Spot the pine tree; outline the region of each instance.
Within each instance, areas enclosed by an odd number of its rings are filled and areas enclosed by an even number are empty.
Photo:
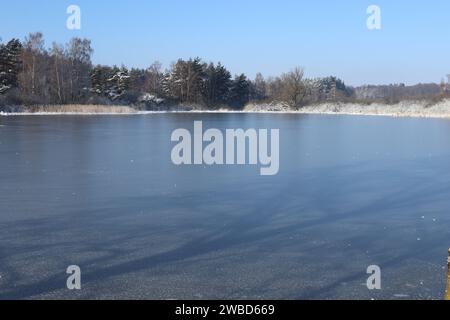
[[[187,93],[186,91],[187,97],[187,101],[196,103],[200,102],[203,81],[205,80],[204,66],[201,61],[201,59],[197,57],[197,58],[189,60],[187,64]]]
[[[125,67],[119,68],[115,66],[113,68],[106,66],[97,66],[92,69],[90,76],[91,84],[91,91],[97,95],[106,97],[114,101],[119,99],[123,97],[131,88],[130,83],[131,78],[128,71]]]
[[[146,71],[142,69],[134,68],[132,68],[129,72],[129,86],[131,90],[135,91],[144,92],[145,90],[146,75]]]
[[[318,80],[318,88],[319,100],[323,100],[334,101],[341,97],[347,97],[351,95],[351,91],[347,88],[345,84],[341,79],[331,76],[324,78]]]
[[[249,99],[249,83],[245,75],[241,73],[241,75],[236,76],[232,84],[230,91],[230,105],[235,108],[237,109],[241,109],[243,107],[248,103]]]
[[[208,106],[214,106],[215,102],[214,100],[216,87],[215,71],[215,67],[213,63],[210,63],[206,69],[205,70],[205,79],[203,85],[203,92],[204,100]]]
[[[0,45],[0,94],[4,94],[10,89],[18,87],[18,75],[20,71],[20,67],[21,63],[20,55],[22,50],[22,45],[19,40],[13,39],[5,45]]]
[[[0,94],[2,94],[6,92],[6,91],[10,89],[9,84],[7,78],[7,53],[6,46],[2,44],[0,44]]]
[[[117,75],[116,74],[117,80],[117,86],[119,95],[123,95],[128,91],[130,90],[130,85],[131,81],[130,80],[131,78],[127,69],[123,67]]]
[[[119,99],[123,97],[130,87],[130,77],[128,71],[125,67],[120,68],[113,68],[111,76],[106,80],[107,86],[106,93],[109,98],[114,101]]]
[[[110,67],[102,66],[97,66],[92,69],[90,76],[91,84],[91,92],[101,96],[106,96],[107,94],[108,89],[108,85],[107,81],[110,77],[112,75],[112,71]]]
[[[167,71],[163,73],[161,81],[161,87],[162,93],[165,98],[168,98],[173,99],[173,91],[171,85],[172,81],[171,74],[169,71]]]
[[[231,78],[231,74],[224,66],[219,63],[216,68],[216,83],[215,102],[221,104],[225,104],[229,98],[230,91],[232,83]]]
[[[205,72],[206,66],[202,63],[200,58],[195,58],[187,61],[180,59],[173,65],[171,72],[170,80],[171,96],[175,99],[181,102],[192,102],[199,103],[202,97],[202,90],[205,78],[206,78]]]

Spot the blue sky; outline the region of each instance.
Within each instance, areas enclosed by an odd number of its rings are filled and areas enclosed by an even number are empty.
[[[93,59],[95,63],[146,67],[158,59],[166,67],[178,58],[201,57],[207,61],[221,61],[234,73],[244,72],[252,77],[259,71],[265,76],[276,75],[298,65],[304,67],[308,77],[335,75],[345,80],[349,85],[393,83],[439,82],[450,70],[450,0],[370,0],[348,0],[342,1],[328,0],[294,1],[244,0],[108,0],[39,0],[15,0],[2,3],[0,14],[0,36],[4,41],[14,37],[22,39],[30,32],[42,31],[49,46],[53,41],[64,42],[75,36],[88,38],[92,40],[95,51]],[[66,29],[66,9],[71,4],[79,5],[82,12],[82,28],[79,32]],[[366,28],[367,15],[366,10],[371,3],[381,7],[382,30],[371,31]]]

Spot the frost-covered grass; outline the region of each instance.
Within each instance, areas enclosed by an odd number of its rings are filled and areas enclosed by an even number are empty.
[[[46,105],[23,107],[19,107],[11,108],[6,112],[0,114],[7,115],[35,114],[128,114],[137,113],[136,109],[126,106],[119,106],[97,105],[90,105],[73,104],[69,105]]]
[[[241,111],[235,111],[224,108],[212,110],[209,110],[182,105],[168,107],[167,110],[151,111],[139,111],[131,107],[127,106],[91,105],[55,105],[51,106],[15,107],[4,108],[0,115],[34,115],[65,114],[69,115],[78,114],[91,115],[100,114],[141,114],[164,113],[292,113],[315,114],[369,115],[390,116],[417,117],[442,118],[450,118],[450,99],[446,99],[435,103],[431,103],[426,100],[410,101],[404,101],[394,104],[373,103],[371,104],[349,103],[330,102],[307,106],[296,110],[283,103],[263,103],[257,104],[253,103],[248,105]]]
[[[284,104],[255,104],[247,106],[243,111],[250,112],[277,112],[315,114],[332,114],[355,115],[368,115],[391,116],[416,117],[445,118],[450,118],[450,100],[446,99],[431,105],[430,102],[425,100],[415,101],[402,101],[396,104],[392,104],[374,103],[370,104],[346,103],[338,103],[332,102],[306,106],[295,111]]]
[[[328,103],[305,107],[301,109],[301,112],[308,113],[331,114],[367,115],[395,116],[414,117],[450,118],[450,100],[447,99],[430,105],[430,103],[426,101],[402,101],[396,104],[390,104],[374,103],[366,105],[349,103],[344,104]]]

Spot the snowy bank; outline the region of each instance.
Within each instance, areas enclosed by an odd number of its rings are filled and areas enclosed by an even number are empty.
[[[245,107],[242,111],[228,110],[230,109],[207,110],[197,107],[183,105],[167,107],[166,110],[148,111],[140,111],[128,106],[85,105],[44,106],[28,108],[21,107],[20,110],[10,110],[7,112],[0,112],[0,116],[25,115],[139,115],[165,113],[284,113],[307,114],[325,114],[348,115],[368,115],[404,117],[448,118],[450,118],[450,100],[448,99],[432,104],[426,101],[404,101],[391,105],[379,103],[365,104],[332,102],[306,106],[297,110],[290,108],[287,104],[281,103],[272,103],[250,104]]]
[[[52,105],[50,106],[44,105],[40,106],[24,107],[18,106],[5,108],[6,112],[4,111],[0,112],[0,115],[6,116],[17,115],[84,115],[107,114],[134,114],[138,112],[134,109],[127,106],[118,106],[96,105]]]
[[[353,103],[323,103],[315,105],[306,106],[298,110],[293,110],[284,104],[271,104],[249,105],[243,110],[246,112],[287,112],[309,114],[331,114],[354,115],[372,115],[385,116],[408,117],[450,118],[450,100],[447,99],[432,105],[426,101],[402,101],[396,104],[388,105],[389,104],[374,103],[366,105]]]

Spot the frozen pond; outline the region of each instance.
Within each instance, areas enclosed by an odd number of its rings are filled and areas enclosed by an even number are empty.
[[[450,120],[351,116],[260,114],[154,114],[127,116],[34,116],[0,117],[0,299],[71,298],[228,299],[316,299],[320,298],[393,299],[410,298],[441,299],[445,290],[447,250],[450,246]],[[205,127],[225,128],[275,128],[280,130],[280,170],[277,176],[260,176],[258,166],[174,166],[171,161],[171,132],[178,128],[192,128],[194,120],[202,120]],[[80,265],[82,272],[82,291],[69,291],[66,287],[68,265]],[[382,290],[370,292],[366,286],[368,265],[379,265],[382,271]]]

